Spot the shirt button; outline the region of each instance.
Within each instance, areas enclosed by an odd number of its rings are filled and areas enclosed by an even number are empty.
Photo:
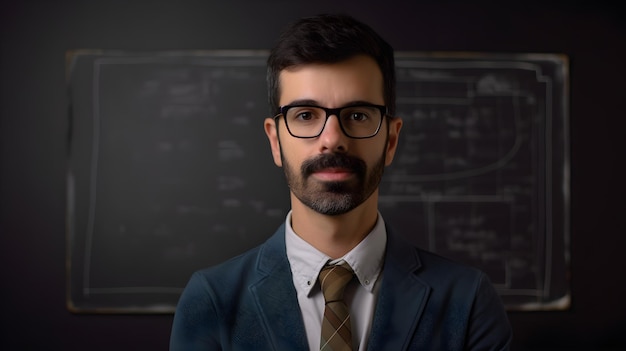
[[[364,282],[367,286],[368,284],[369,286],[370,282],[369,280],[365,280]]]
[[[309,286],[313,283],[310,281],[311,280],[307,281],[307,285],[309,285]]]

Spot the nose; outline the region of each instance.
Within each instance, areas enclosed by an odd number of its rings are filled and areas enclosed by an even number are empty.
[[[344,134],[341,128],[338,117],[335,115],[330,115],[327,120],[323,130],[319,137],[321,152],[343,152],[347,151],[347,141],[348,137]]]

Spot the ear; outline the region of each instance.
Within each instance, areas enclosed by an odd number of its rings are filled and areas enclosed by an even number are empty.
[[[400,131],[402,127],[403,123],[402,119],[398,117],[390,118],[388,126],[389,129],[388,134],[388,141],[387,148],[386,152],[385,165],[388,166],[392,163],[398,144]]]
[[[264,122],[264,129],[269,141],[274,162],[278,167],[282,167],[282,163],[280,145],[280,141],[278,137],[278,127],[275,119],[271,118],[266,118]]]

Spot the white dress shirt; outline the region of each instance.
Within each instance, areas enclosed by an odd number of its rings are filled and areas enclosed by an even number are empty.
[[[320,350],[321,326],[324,309],[324,300],[318,280],[319,272],[326,263],[335,264],[343,261],[347,262],[354,271],[359,282],[353,281],[346,287],[344,298],[350,310],[352,326],[353,349],[362,351],[366,349],[382,275],[381,271],[387,238],[384,222],[380,213],[374,228],[357,246],[341,258],[334,260],[307,243],[294,232],[291,226],[291,211],[286,217],[285,234],[287,256],[290,263],[294,285],[297,292],[298,301],[301,309],[310,350]]]

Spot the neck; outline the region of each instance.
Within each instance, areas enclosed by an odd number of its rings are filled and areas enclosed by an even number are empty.
[[[295,233],[314,247],[333,259],[342,257],[361,242],[375,226],[378,214],[377,204],[378,192],[376,191],[363,203],[356,208],[345,214],[333,216],[321,214],[304,205],[292,193],[291,198],[292,208],[291,225]]]

